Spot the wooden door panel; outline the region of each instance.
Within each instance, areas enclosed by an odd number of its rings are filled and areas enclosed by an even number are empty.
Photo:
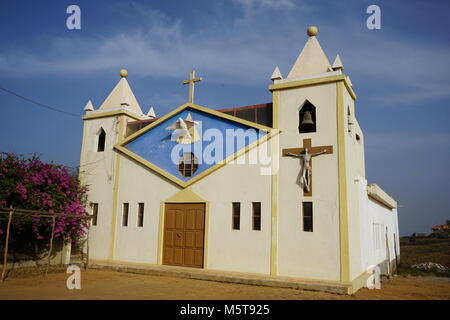
[[[182,248],[174,248],[173,251],[174,253],[173,264],[178,265],[183,265],[184,259],[184,249]]]
[[[168,230],[166,230],[164,234],[164,242],[165,246],[172,247],[174,246],[174,231]]]
[[[184,236],[184,232],[177,229],[174,233],[174,246],[177,247],[184,247],[185,245]]]
[[[195,237],[196,233],[192,231],[186,231],[185,234],[185,247],[188,248],[193,248],[194,246],[195,241]]]
[[[196,214],[196,222],[195,229],[199,230],[203,230],[204,229],[204,225],[205,215],[204,211],[202,211],[198,210]]]
[[[166,219],[165,224],[166,222],[166,227],[167,229],[171,229],[175,228],[175,211],[173,210],[168,210],[166,213]]]
[[[165,248],[163,254],[163,263],[166,264],[173,264],[173,248]]]
[[[190,249],[185,249],[184,254],[185,254],[184,258],[184,265],[189,266],[195,266],[195,255],[194,250]]]
[[[196,267],[203,268],[204,248],[205,204],[197,203],[175,203],[173,204],[166,204],[163,247],[163,264]]]
[[[188,212],[186,214],[186,229],[195,229],[196,214],[195,210],[188,210]]]
[[[177,210],[175,214],[175,229],[184,229],[185,225],[185,212],[182,210]]]
[[[199,249],[204,247],[204,235],[203,231],[196,231],[195,234],[195,248]]]

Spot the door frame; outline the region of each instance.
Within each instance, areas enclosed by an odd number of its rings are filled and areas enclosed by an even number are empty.
[[[209,240],[210,208],[210,202],[205,200],[192,191],[189,187],[180,191],[171,197],[165,200],[160,202],[159,230],[158,241],[158,257],[157,265],[163,265],[163,255],[164,234],[165,220],[165,216],[166,204],[185,203],[201,203],[205,205],[204,237],[203,258],[203,269],[208,269]]]

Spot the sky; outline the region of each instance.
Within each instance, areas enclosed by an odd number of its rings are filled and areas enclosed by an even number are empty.
[[[365,136],[366,177],[369,183],[377,183],[399,202],[400,235],[409,235],[414,232],[430,233],[432,226],[443,223],[450,218],[450,125],[450,80],[449,1],[351,0],[250,0],[132,1],[95,0],[85,1],[16,0],[0,2],[0,87],[11,90],[29,98],[79,116],[55,112],[30,103],[0,90],[0,151],[24,154],[39,154],[43,160],[75,167],[79,164],[83,123],[81,117],[85,105],[89,99],[97,109],[119,80],[118,71],[125,67],[129,73],[128,80],[144,112],[153,106],[158,117],[187,102],[187,88],[181,84],[194,68],[204,81],[196,85],[195,103],[215,109],[271,102],[271,94],[267,88],[276,65],[285,77],[307,40],[305,29],[314,24],[319,28],[318,38],[331,63],[338,53],[357,93],[356,116]],[[81,10],[81,30],[69,30],[66,25],[67,6],[77,4]],[[366,27],[367,7],[374,4],[381,8],[381,30],[371,30]]]

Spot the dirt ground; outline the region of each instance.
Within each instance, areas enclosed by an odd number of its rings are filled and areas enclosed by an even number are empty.
[[[276,288],[235,284],[157,276],[143,275],[104,270],[81,270],[81,290],[68,290],[65,283],[70,275],[62,272],[56,273],[49,273],[45,280],[42,275],[28,274],[7,278],[5,282],[0,284],[0,299],[97,299],[154,299],[193,300],[212,299],[235,300],[259,300],[274,299],[291,300],[330,299],[334,300],[375,299],[433,299],[450,300],[450,278],[420,277],[408,277],[398,276],[383,284],[381,290],[362,289],[352,296],[348,296],[318,292],[281,288]]]
[[[450,267],[450,239],[434,239],[426,238],[422,239],[418,238],[413,242],[406,239],[402,239],[400,244],[401,254],[401,263],[403,267],[408,267],[414,264],[425,262],[432,262],[441,264],[447,267]]]

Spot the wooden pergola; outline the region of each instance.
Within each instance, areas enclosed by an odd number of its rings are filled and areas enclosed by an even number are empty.
[[[1,282],[3,282],[6,277],[7,270],[8,266],[7,262],[11,223],[12,221],[13,215],[18,215],[34,217],[45,218],[52,218],[52,227],[47,260],[47,264],[44,276],[47,275],[51,259],[56,221],[57,218],[73,218],[85,220],[88,220],[88,233],[86,236],[87,243],[86,254],[86,261],[83,261],[86,269],[89,262],[89,241],[88,243],[90,224],[93,216],[87,215],[70,215],[62,213],[55,213],[35,210],[31,210],[14,208],[11,205],[10,208],[0,208],[0,214],[9,214],[8,221],[6,232],[6,236],[4,253],[3,268],[1,276]]]

